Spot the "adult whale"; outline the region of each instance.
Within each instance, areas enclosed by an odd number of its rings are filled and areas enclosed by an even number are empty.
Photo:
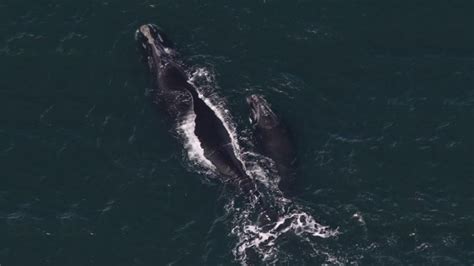
[[[296,162],[296,154],[292,140],[288,129],[281,121],[273,111],[270,105],[263,96],[254,94],[246,98],[250,108],[250,119],[255,129],[255,137],[258,147],[262,154],[273,160],[280,176],[280,181],[279,185],[281,189],[288,190],[293,184],[295,180],[295,174],[294,169]]]
[[[211,162],[217,172],[225,181],[238,185],[239,188],[246,190],[253,189],[254,184],[249,176],[245,173],[242,163],[236,158],[236,152],[233,147],[230,135],[222,121],[210,107],[200,98],[196,89],[193,85],[188,82],[188,78],[181,65],[176,57],[176,53],[171,43],[164,34],[157,26],[150,24],[144,24],[136,31],[136,37],[143,52],[152,76],[153,93],[155,102],[164,107],[173,119],[178,122],[183,120],[193,114],[195,115],[194,121],[195,125],[194,133],[199,141],[204,154],[207,160]]]

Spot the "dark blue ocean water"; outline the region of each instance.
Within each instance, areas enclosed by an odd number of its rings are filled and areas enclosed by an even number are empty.
[[[0,0],[0,265],[214,265],[245,264],[312,265],[324,264],[375,265],[471,265],[474,261],[474,1],[279,1],[263,0],[221,1],[168,0],[124,1]],[[259,158],[253,152],[246,96],[252,93],[263,93],[295,135],[299,161],[294,192],[285,196],[268,189],[266,199],[287,212],[285,218],[305,216],[306,224],[273,229],[255,227],[255,214],[259,211],[209,177],[192,161],[176,129],[151,102],[149,75],[136,48],[134,32],[141,24],[152,22],[162,27],[174,42],[191,76],[204,80],[201,90],[228,112],[227,121],[233,128],[246,164],[262,182],[272,177],[258,166]],[[271,234],[272,240],[258,242]]]

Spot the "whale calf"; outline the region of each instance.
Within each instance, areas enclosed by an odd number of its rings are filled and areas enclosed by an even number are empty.
[[[295,178],[294,168],[296,163],[296,154],[292,139],[288,129],[273,111],[270,104],[265,99],[262,95],[258,95],[254,94],[246,98],[250,108],[250,120],[253,125],[255,138],[257,147],[263,155],[268,157],[273,160],[280,176],[280,180],[279,187],[283,190],[287,190],[293,185]]]
[[[191,114],[195,114],[195,124],[194,133],[200,143],[200,145],[207,160],[211,162],[220,178],[227,182],[233,183],[246,190],[253,189],[254,184],[251,178],[246,174],[242,162],[237,158],[235,149],[233,147],[230,135],[222,121],[216,114],[199,96],[197,89],[190,83],[182,65],[176,57],[176,53],[172,44],[163,32],[156,26],[152,24],[144,24],[136,31],[136,38],[140,48],[143,52],[151,74],[153,91],[154,102],[163,107],[172,118],[177,122],[182,121]]]

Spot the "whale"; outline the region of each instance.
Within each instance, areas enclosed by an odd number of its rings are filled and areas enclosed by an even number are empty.
[[[190,83],[183,64],[178,58],[174,45],[160,28],[153,24],[146,24],[139,27],[135,36],[151,75],[153,102],[162,107],[176,124],[193,114],[195,126],[194,132],[203,151],[204,156],[213,166],[217,176],[225,182],[233,184],[244,190],[254,190],[254,182],[247,174],[242,163],[237,157],[237,152],[233,145],[230,133],[226,128],[224,123],[200,96],[196,87]]]
[[[288,191],[294,185],[295,179],[295,168],[297,160],[294,144],[289,129],[275,113],[266,99],[262,95],[254,94],[247,97],[246,100],[250,109],[250,121],[254,129],[254,137],[257,148],[261,154],[269,158],[273,161],[280,178],[279,185],[280,189]]]

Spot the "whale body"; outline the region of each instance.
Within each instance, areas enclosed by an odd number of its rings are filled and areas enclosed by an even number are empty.
[[[170,117],[176,122],[183,121],[190,113],[194,113],[195,117],[195,126],[194,133],[199,141],[200,145],[207,160],[211,162],[220,178],[227,182],[237,184],[240,188],[251,189],[253,185],[252,181],[245,171],[242,163],[237,157],[230,135],[223,122],[209,106],[200,98],[197,90],[190,82],[179,61],[176,57],[176,52],[171,43],[163,32],[156,26],[152,24],[144,24],[136,31],[136,38],[143,53],[151,74],[154,99],[156,103],[166,110]]]

